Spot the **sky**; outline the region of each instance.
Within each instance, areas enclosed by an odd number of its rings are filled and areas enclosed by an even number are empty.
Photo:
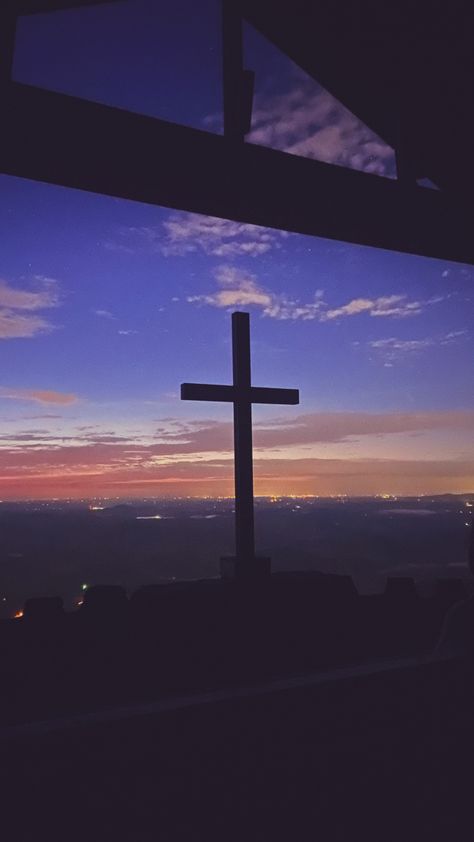
[[[252,373],[254,385],[300,388],[299,407],[254,407],[255,490],[257,494],[359,495],[461,493],[474,491],[473,267],[272,230],[0,176],[0,499],[232,495],[233,486],[232,414],[230,405],[179,401],[180,382],[231,383],[230,313],[237,309],[251,313]],[[140,1],[20,19],[13,72],[15,79],[215,132],[222,132],[220,73],[219,9],[217,0],[204,0],[197,10],[190,0],[158,3]],[[394,152],[318,85],[249,28],[245,30],[246,66],[257,72],[252,128],[248,141],[394,178]]]

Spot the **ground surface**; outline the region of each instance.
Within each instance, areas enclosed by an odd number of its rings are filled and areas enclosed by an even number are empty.
[[[271,840],[275,839],[370,840],[440,840],[454,842],[471,839],[474,832],[470,795],[472,779],[469,773],[472,751],[470,692],[466,670],[452,663],[402,667],[398,670],[293,687],[223,700],[200,702],[158,713],[68,727],[2,739],[2,824],[16,840],[54,839],[141,842],[152,840]]]

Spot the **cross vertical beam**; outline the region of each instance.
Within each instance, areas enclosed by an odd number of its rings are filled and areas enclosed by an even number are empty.
[[[251,372],[249,313],[233,312],[232,317],[233,380],[235,395],[233,407],[234,420],[235,480],[235,510],[236,554],[239,559],[250,561],[255,556],[253,482],[252,438]]]

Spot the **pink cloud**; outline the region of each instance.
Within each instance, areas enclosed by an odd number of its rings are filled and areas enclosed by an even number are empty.
[[[2,483],[2,496],[67,496],[74,488],[79,496],[131,489],[134,494],[151,487],[155,493],[183,493],[208,494],[232,494],[233,458],[231,422],[204,421],[183,423],[168,421],[157,430],[156,439],[141,440],[110,434],[84,432],[73,437],[53,435],[47,431],[21,431],[0,449],[0,479]],[[434,459],[372,458],[317,458],[308,451],[308,456],[294,458],[286,448],[344,441],[356,437],[398,434],[435,430],[463,431],[469,436],[474,420],[474,411],[421,413],[316,413],[301,415],[290,421],[279,418],[255,425],[255,461],[256,493],[368,494],[385,492],[398,493],[433,493],[445,491],[470,491],[474,485],[474,463],[472,459],[451,458],[447,452]]]
[[[10,389],[6,387],[0,387],[0,398],[37,402],[43,404],[69,405],[77,402],[79,399],[74,393],[65,393],[52,390],[18,389]]]
[[[247,139],[251,142],[282,150],[290,153],[379,175],[395,176],[395,162],[394,151],[328,92],[306,77],[302,77],[288,92],[272,95],[257,94],[252,117],[252,129]]]
[[[0,279],[0,308],[6,308],[10,310],[19,310],[34,311],[58,306],[59,302],[59,298],[57,288],[57,282],[53,279],[37,276],[35,279],[40,288],[36,290],[26,290],[13,287],[6,281]]]
[[[26,338],[30,338],[40,334],[48,333],[55,328],[46,320],[38,316],[24,315],[5,310],[0,310],[0,339]]]
[[[219,308],[228,308],[255,305],[265,308],[270,306],[272,302],[272,295],[258,286],[255,276],[250,273],[229,265],[220,265],[215,271],[216,280],[221,289],[214,293],[205,295],[189,296],[186,301],[193,303],[205,304]]]
[[[41,276],[35,276],[36,289],[27,290],[11,286],[8,282],[0,279],[0,339],[29,338],[49,332],[55,327],[41,316],[37,315],[35,311],[59,306],[59,298],[57,282],[52,279]]]

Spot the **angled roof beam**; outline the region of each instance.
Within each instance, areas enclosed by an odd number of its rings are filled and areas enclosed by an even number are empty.
[[[12,82],[4,90],[0,144],[0,172],[59,185],[301,233],[474,264],[474,241],[465,208],[448,201],[442,192],[402,185],[395,181],[334,166],[246,143],[237,144],[217,135]]]

